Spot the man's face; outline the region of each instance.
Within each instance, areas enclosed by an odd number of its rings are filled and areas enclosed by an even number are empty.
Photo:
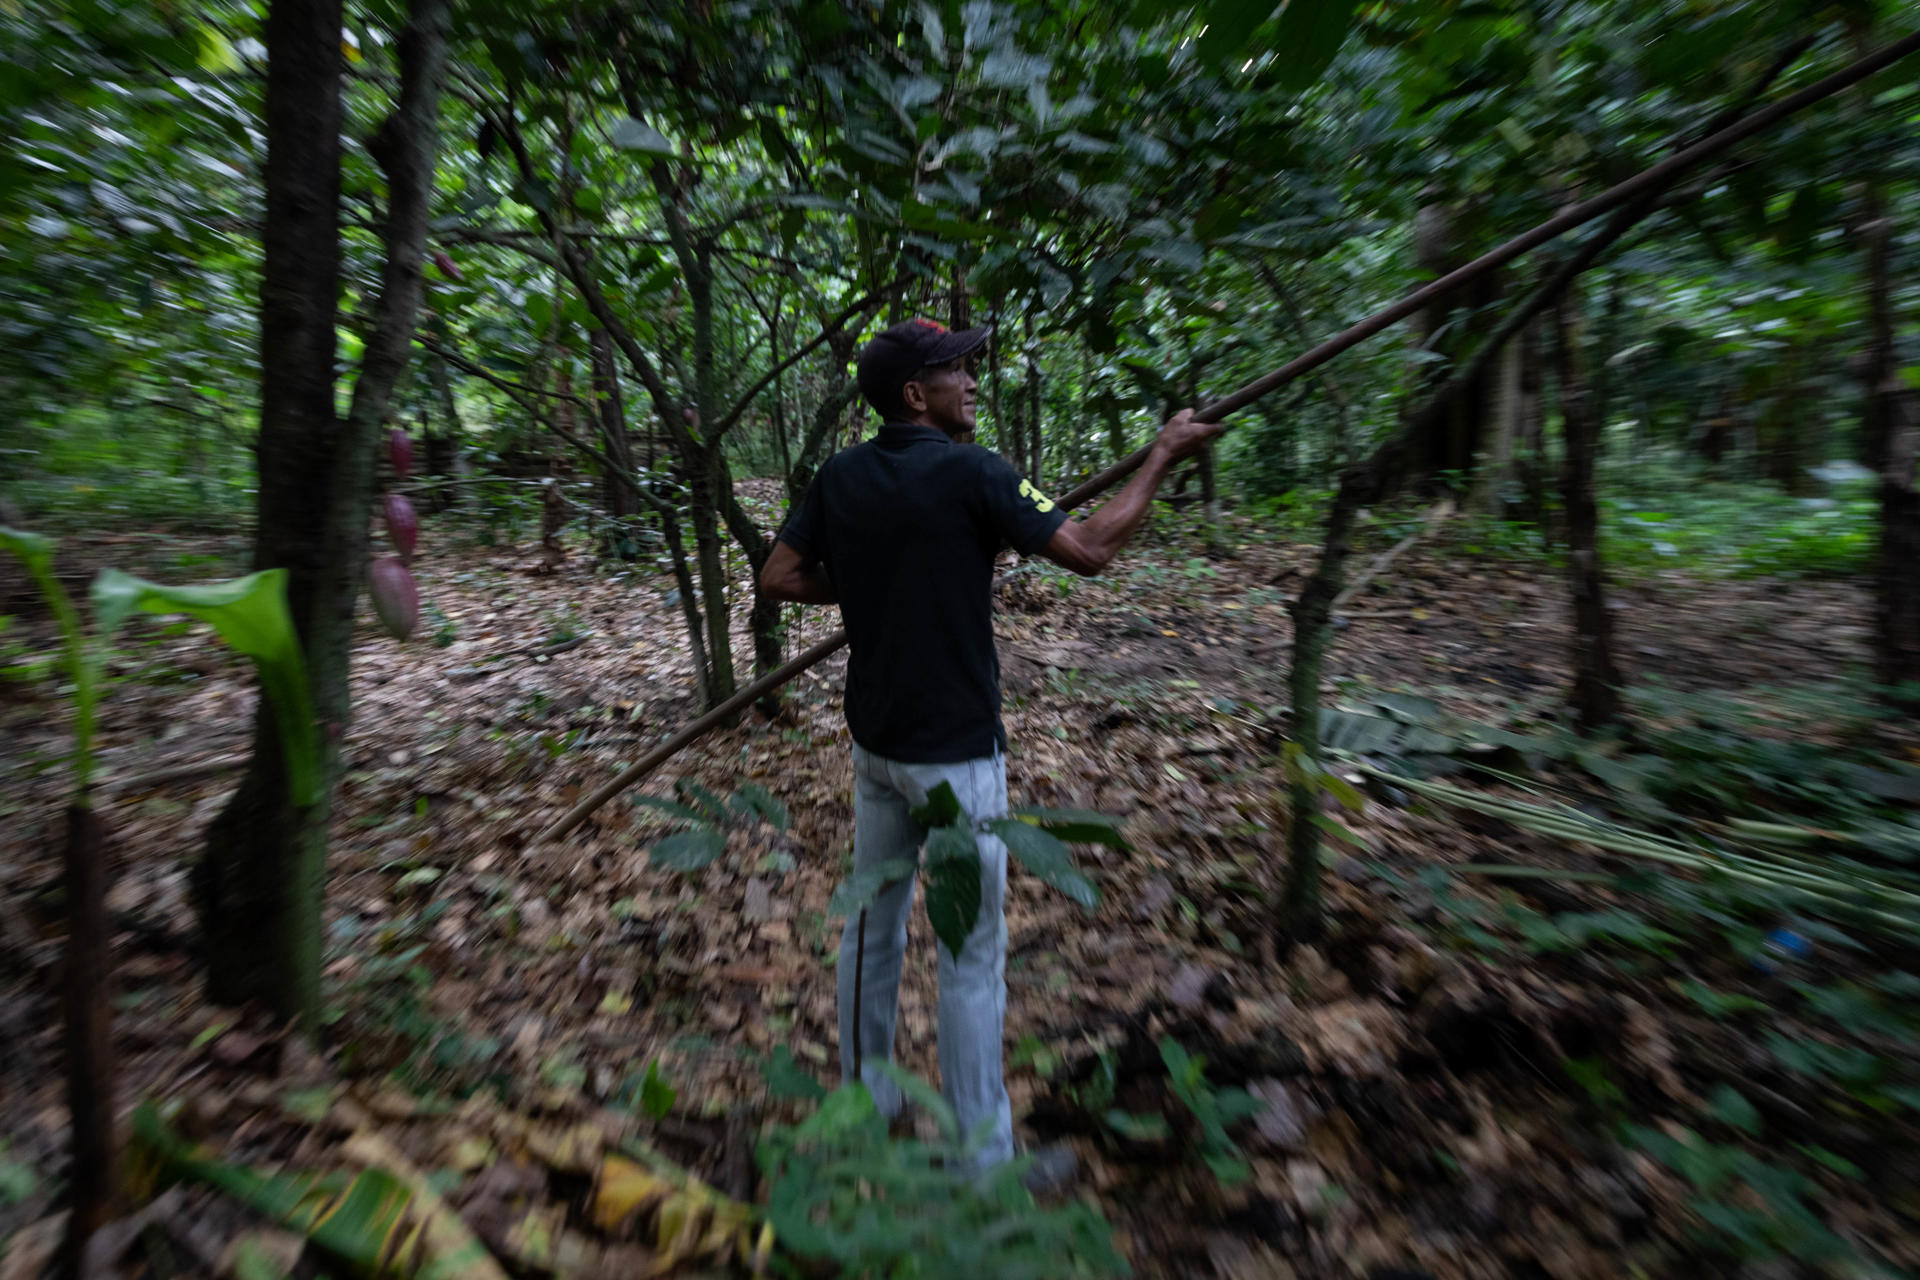
[[[967,360],[961,359],[930,369],[921,377],[908,382],[901,392],[907,406],[931,425],[956,438],[972,432],[976,425],[976,394],[978,383],[967,367]]]

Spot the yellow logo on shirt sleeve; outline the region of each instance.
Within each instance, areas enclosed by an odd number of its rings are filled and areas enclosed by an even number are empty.
[[[1054,509],[1054,502],[1033,486],[1029,480],[1022,479],[1019,486],[1019,493],[1033,502],[1040,513],[1047,513]]]

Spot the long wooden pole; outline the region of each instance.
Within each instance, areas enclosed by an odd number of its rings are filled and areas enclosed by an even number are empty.
[[[1465,284],[1570,230],[1674,181],[1685,171],[1807,107],[1865,79],[1920,50],[1920,32],[1891,43],[1795,93],[1704,138],[1604,192],[1566,208],[1548,220],[1400,299],[1268,374],[1195,411],[1198,420],[1216,422],[1307,373]],[[832,655],[847,643],[846,632],[840,631],[743,689],[711,711],[686,726],[583,799],[536,838],[538,844],[563,837],[607,801],[642,778],[686,746],[726,723],[757,699]],[[1137,470],[1149,455],[1149,445],[1094,476],[1057,501],[1063,509],[1074,510]]]

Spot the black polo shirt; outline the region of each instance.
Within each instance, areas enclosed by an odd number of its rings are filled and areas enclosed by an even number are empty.
[[[955,443],[936,427],[887,423],[872,439],[829,457],[779,536],[806,561],[823,564],[835,588],[851,646],[844,708],[853,740],[874,754],[907,763],[947,763],[986,756],[1007,742],[1000,718],[999,671],[991,624],[992,563],[1003,546],[1031,555],[1047,542],[1068,517],[999,455],[979,446]]]

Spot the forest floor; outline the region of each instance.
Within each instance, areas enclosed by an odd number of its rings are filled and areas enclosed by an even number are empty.
[[[1104,898],[1090,914],[1017,871],[1008,890],[1008,1077],[1023,1141],[1074,1144],[1082,1194],[1106,1213],[1138,1275],[1588,1277],[1734,1273],[1740,1249],[1700,1239],[1702,1184],[1619,1138],[1619,1120],[1702,1127],[1734,1161],[1749,1125],[1705,1120],[1724,1081],[1741,1083],[1781,1148],[1789,1136],[1832,1157],[1792,1188],[1850,1248],[1900,1267],[1919,1266],[1910,1117],[1835,1112],[1753,1047],[1789,1024],[1778,980],[1679,943],[1658,958],[1582,946],[1515,953],[1464,944],[1460,900],[1578,914],[1620,903],[1611,890],[1553,878],[1439,886],[1423,869],[1525,859],[1591,871],[1599,859],[1489,821],[1370,797],[1329,852],[1327,936],[1277,958],[1271,933],[1286,817],[1278,805],[1290,627],[1285,605],[1316,553],[1233,521],[1215,558],[1167,519],[1102,582],[1022,564],[1002,586],[999,618],[1013,802],[1123,814],[1131,850],[1078,849]],[[735,829],[720,861],[691,875],[649,867],[646,851],[674,820],[622,798],[558,844],[530,849],[526,837],[696,710],[671,579],[596,563],[584,549],[543,575],[537,546],[482,546],[430,517],[417,571],[430,615],[407,646],[363,631],[327,890],[328,1048],[318,1056],[256,1011],[209,1007],[198,990],[189,869],[246,752],[253,694],[244,671],[194,631],[145,622],[122,644],[101,726],[122,1101],[176,1101],[178,1127],[237,1161],[324,1167],[349,1133],[373,1127],[425,1170],[489,1245],[539,1271],[522,1227],[549,1208],[605,1273],[636,1274],[659,1242],[612,1244],[581,1226],[579,1178],[595,1166],[552,1135],[637,1136],[724,1191],[753,1198],[753,1137],[792,1105],[768,1099],[765,1064],[778,1046],[830,1085],[837,1075],[831,892],[850,867],[851,779],[837,659],[796,681],[778,718],[754,714],[674,760],[641,789],[660,798],[682,777],[724,796],[753,781],[783,802],[792,823]],[[1546,567],[1469,556],[1445,529],[1409,551],[1354,601],[1329,663],[1329,699],[1352,707],[1400,691],[1486,725],[1542,724],[1563,697],[1570,641],[1565,591]],[[61,1159],[58,842],[67,726],[48,679],[0,685],[0,1173],[0,1239],[47,1213]],[[1620,656],[1654,715],[1665,700],[1834,683],[1865,666],[1870,600],[1858,583],[1690,577],[1680,571],[1621,584],[1613,595]],[[1209,1088],[1245,1087],[1268,1108],[1233,1131],[1249,1176],[1226,1184],[1192,1151],[1191,1124],[1144,1136],[1103,1125],[1087,1085],[1105,1071],[1115,1107],[1176,1116],[1157,1045],[1169,1037],[1205,1059]],[[99,564],[135,565],[177,582],[235,557],[232,539],[74,538],[61,568],[77,584]],[[934,939],[917,912],[903,987],[898,1060],[936,1081]],[[792,653],[838,625],[832,610],[807,610],[791,630]],[[1745,1021],[1710,1014],[1680,980],[1744,1001]],[[18,676],[47,637],[37,622],[7,634]],[[1731,1210],[1752,1212],[1760,1180],[1725,1178]],[[221,1247],[204,1244],[175,1274],[219,1269]],[[1795,1248],[1775,1241],[1742,1274],[1797,1275],[1763,1256]],[[1404,525],[1373,527],[1359,564]]]

